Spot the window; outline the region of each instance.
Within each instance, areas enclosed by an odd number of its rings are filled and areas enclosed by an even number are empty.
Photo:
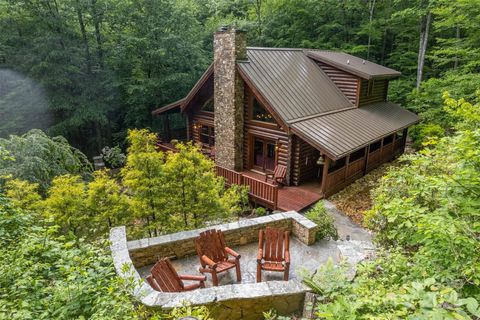
[[[203,105],[201,109],[203,111],[210,112],[214,112],[214,98],[212,97],[206,101]]]
[[[328,172],[331,173],[339,169],[340,169],[345,166],[346,162],[346,157],[344,157],[335,161],[331,161],[330,163]]]
[[[215,137],[214,128],[213,126],[201,125],[200,128],[200,140],[204,145],[213,146],[215,145]]]
[[[375,142],[370,145],[370,153],[380,149],[381,147],[381,142],[380,140]]]
[[[387,145],[393,142],[393,135],[389,135],[391,136],[388,136],[384,138],[384,142],[383,145]]]
[[[268,113],[262,105],[255,98],[253,99],[252,114],[252,120],[260,121],[270,123],[275,123],[274,119],[273,118],[270,113]]]
[[[354,152],[350,155],[350,162],[352,162],[362,158],[365,156],[365,147]]]

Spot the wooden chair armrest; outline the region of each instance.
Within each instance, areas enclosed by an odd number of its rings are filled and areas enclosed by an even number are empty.
[[[184,290],[186,291],[190,291],[195,289],[202,288],[202,287],[201,283],[196,283],[192,284],[184,286]]]
[[[236,258],[236,259],[240,259],[241,257],[242,256],[230,248],[229,247],[225,247],[225,251],[230,255]]]
[[[260,263],[263,257],[263,250],[264,249],[260,248],[258,250],[257,258],[257,262]]]
[[[286,264],[290,264],[290,255],[289,251],[285,251],[285,262]]]
[[[206,281],[206,276],[187,275],[179,275],[179,278],[182,280],[201,281]]]
[[[265,181],[266,183],[268,179],[270,176],[273,180],[274,174],[272,173],[266,173],[265,176]]]
[[[205,255],[204,254],[201,258],[203,262],[204,261],[207,265],[209,265],[210,268],[215,269],[217,266],[217,264]]]

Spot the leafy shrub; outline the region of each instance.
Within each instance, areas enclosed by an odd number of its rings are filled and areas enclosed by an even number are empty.
[[[139,319],[140,314],[130,299],[127,283],[116,276],[107,243],[96,243],[90,244],[75,238],[55,235],[59,226],[47,224],[41,216],[15,208],[9,200],[0,195],[0,266],[0,307],[0,319]]]
[[[319,300],[323,302],[329,302],[342,293],[344,289],[348,286],[349,282],[347,274],[349,266],[345,263],[335,266],[331,256],[324,265],[323,263],[312,275],[306,270],[301,270],[300,274],[304,283],[311,288],[313,292],[319,295]]]
[[[184,306],[177,308],[173,309],[169,314],[164,316],[164,319],[170,319],[174,320],[186,318],[191,317],[200,320],[212,320],[214,319],[210,317],[210,312],[206,306],[194,307],[188,304],[185,304]]]
[[[412,128],[409,133],[412,138],[414,148],[418,150],[444,136],[446,131],[438,124],[432,123],[420,123]]]
[[[86,156],[77,149],[73,148],[63,137],[56,137],[50,138],[46,134],[39,130],[32,130],[21,136],[11,136],[7,139],[0,139],[0,184],[4,183],[5,178],[12,178],[24,180],[38,184],[41,193],[45,193],[54,177],[66,174],[78,174],[83,178],[88,176],[92,171],[92,167]]]
[[[318,225],[318,228],[316,232],[316,240],[319,240],[327,238],[338,239],[338,234],[337,230],[334,225],[334,219],[327,211],[324,205],[323,201],[319,201],[316,205],[305,214],[306,217]]]
[[[126,158],[125,154],[123,154],[119,146],[116,146],[112,148],[111,148],[107,146],[102,149],[102,157],[107,167],[107,168],[114,169],[122,167],[124,165]]]
[[[255,208],[255,214],[258,216],[265,216],[267,212],[267,210],[263,207],[259,207]]]

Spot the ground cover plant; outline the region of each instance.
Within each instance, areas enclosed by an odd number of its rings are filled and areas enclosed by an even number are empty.
[[[479,301],[480,297],[480,218],[480,128],[480,104],[472,104],[462,99],[456,100],[444,93],[444,112],[455,119],[455,126],[451,135],[425,141],[425,149],[415,154],[402,156],[405,165],[390,169],[373,193],[373,208],[367,212],[365,222],[375,233],[380,250],[376,259],[359,265],[357,277],[351,282],[345,283],[333,292],[327,289],[332,285],[324,278],[332,271],[323,267],[313,276],[307,276],[306,282],[322,295],[325,303],[319,304],[316,315],[322,319],[478,319],[480,315]]]

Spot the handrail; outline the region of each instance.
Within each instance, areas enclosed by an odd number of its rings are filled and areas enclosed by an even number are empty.
[[[216,166],[215,170],[217,175],[224,177],[226,185],[229,186],[233,184],[249,186],[249,195],[253,198],[262,202],[275,210],[277,208],[278,200],[278,186],[243,174],[242,173],[219,166]]]

